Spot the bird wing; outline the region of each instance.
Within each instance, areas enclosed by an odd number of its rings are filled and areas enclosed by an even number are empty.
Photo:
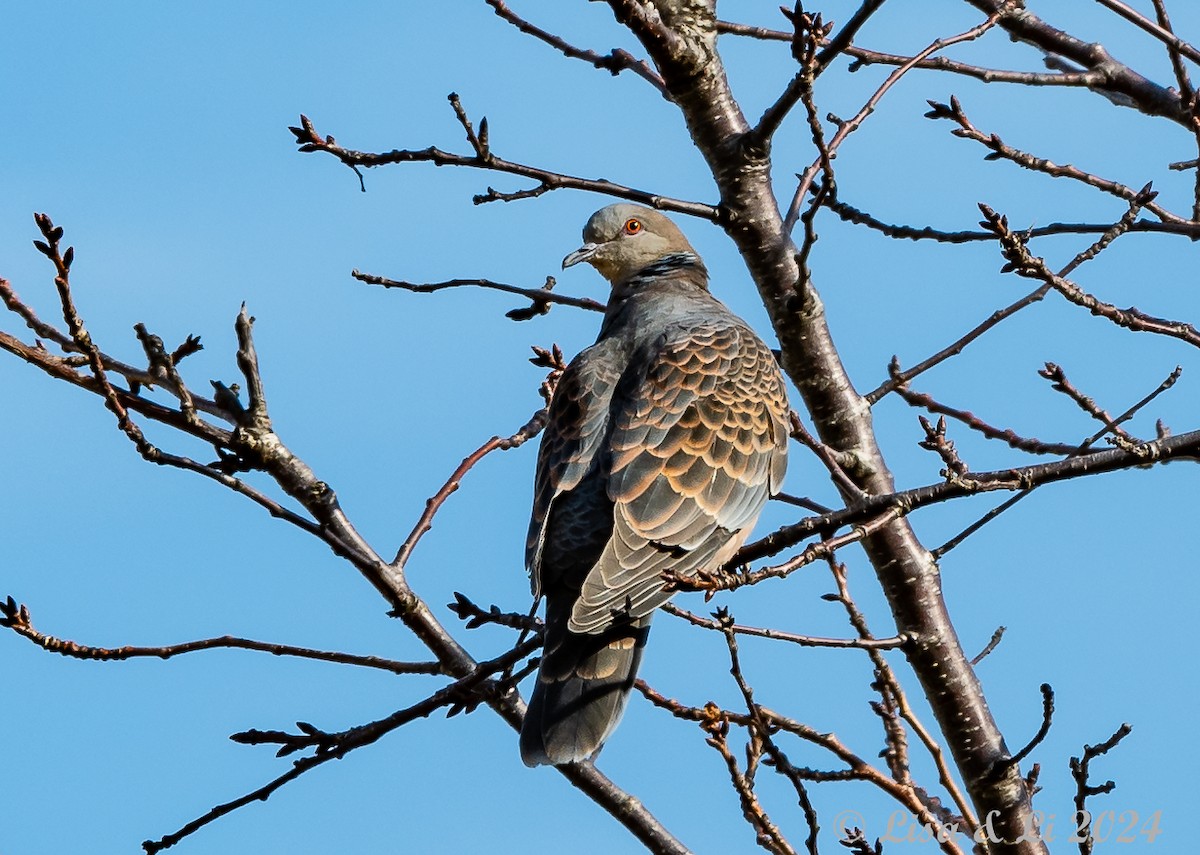
[[[590,473],[597,475],[594,468],[609,419],[610,402],[621,373],[618,361],[605,343],[601,342],[582,352],[573,360],[560,378],[552,398],[539,450],[535,480],[534,498],[526,548],[526,561],[535,598],[545,593],[547,580],[543,578],[542,558],[552,503],[562,494],[576,489]],[[570,529],[565,520],[562,528]]]
[[[667,569],[682,577],[717,568],[730,559],[744,540],[768,498],[780,488],[786,467],[787,413],[786,391],[773,354],[748,328],[726,316],[714,320],[669,328],[645,361],[645,374],[621,384],[613,404],[614,420],[609,444],[610,466],[607,489],[614,506],[612,534],[599,559],[587,575],[571,613],[570,630],[579,633],[602,633],[618,616],[636,619],[651,613],[669,598],[660,574]]]

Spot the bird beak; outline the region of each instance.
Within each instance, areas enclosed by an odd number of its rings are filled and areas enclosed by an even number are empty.
[[[562,269],[565,269],[578,263],[589,260],[598,250],[599,246],[593,243],[586,243],[578,249],[567,255],[562,262]]]

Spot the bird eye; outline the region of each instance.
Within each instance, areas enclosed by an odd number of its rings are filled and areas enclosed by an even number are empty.
[[[643,227],[641,223],[638,219],[632,218],[625,222],[624,227],[625,233],[631,235],[636,234],[641,231]]]

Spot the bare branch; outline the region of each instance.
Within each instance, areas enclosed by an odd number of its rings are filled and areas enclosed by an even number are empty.
[[[962,461],[957,452],[953,440],[949,439],[946,433],[946,424],[944,416],[940,417],[935,426],[922,416],[918,419],[926,435],[926,439],[917,444],[921,447],[933,451],[940,456],[947,469],[947,475],[962,476],[969,472],[969,467]]]
[[[889,369],[890,379],[864,397],[869,403],[874,404],[888,393],[950,357],[962,352],[967,345],[1011,315],[1044,298],[1053,287],[1048,283],[1040,286],[1007,307],[994,313],[955,342],[907,371],[900,371],[898,359],[894,356]],[[1119,237],[1131,230],[1138,224],[1137,218],[1142,208],[1144,199],[1149,195],[1148,191],[1132,199],[1125,214],[1115,223],[1105,228],[1099,239],[1086,249],[1077,254],[1057,275],[1065,277],[1084,263],[1095,258]]]
[[[971,661],[972,666],[976,666],[986,658],[990,653],[994,651],[1002,639],[1006,630],[1006,626],[1000,626],[994,632],[986,645]]]
[[[394,569],[402,571],[421,537],[432,528],[433,518],[449,496],[458,490],[466,473],[488,454],[496,450],[508,450],[518,447],[540,432],[544,422],[537,425],[537,430],[527,430],[523,428],[511,436],[504,438],[494,436],[465,458],[461,462],[437,493],[428,499],[424,510],[410,534],[401,546],[391,564]]]
[[[1157,397],[1172,387],[1182,373],[1182,367],[1177,367],[1151,392],[1114,419],[1106,419],[1102,428],[1083,442],[1067,458],[1075,457],[1087,451],[1096,441],[1133,416]],[[932,551],[939,558],[954,548],[989,522],[1008,510],[1032,492],[1033,486],[1016,494],[991,510],[941,546]],[[1126,441],[1122,441],[1122,447],[1131,448],[1139,447]],[[1159,437],[1165,436],[1160,424]]]
[[[523,33],[530,35],[564,54],[567,57],[586,61],[598,69],[609,71],[614,76],[625,70],[631,71],[644,79],[657,89],[664,97],[668,97],[661,77],[643,60],[638,59],[622,49],[615,49],[604,55],[588,50],[575,47],[560,37],[538,27],[514,13],[503,0],[485,0],[497,15],[514,26]]]
[[[542,622],[533,617],[517,612],[502,613],[494,604],[486,611],[460,592],[454,592],[455,601],[446,606],[466,623],[466,629],[474,629],[484,625],[497,625],[515,629],[538,632],[542,632]]]
[[[422,701],[375,722],[357,727],[339,734],[311,734],[329,738],[313,742],[321,747],[317,752],[294,762],[291,769],[263,786],[232,801],[216,806],[212,810],[156,841],[146,840],[142,845],[147,855],[154,855],[172,846],[214,821],[255,801],[265,801],[278,789],[308,771],[330,760],[340,759],[355,749],[371,744],[388,733],[416,719],[426,717],[438,709],[459,702],[466,693],[479,691],[489,676],[536,649],[539,640],[528,642],[492,660],[478,664],[467,674]],[[234,741],[253,743],[253,738],[238,739]]]
[[[937,768],[940,782],[953,801],[963,820],[973,833],[981,826],[968,800],[955,778],[943,749],[916,714],[909,703],[907,696],[889,663],[879,651],[867,648],[867,654],[875,668],[877,686],[881,696],[915,733]],[[837,588],[836,600],[843,605],[851,624],[863,639],[873,638],[865,617],[850,594],[846,567],[831,558],[828,562]],[[897,732],[893,749],[897,756],[897,781],[911,787],[915,797],[918,789],[908,773],[907,750],[901,742],[903,734]],[[954,822],[948,810],[942,809],[927,797],[921,800],[928,810],[941,812],[943,822]]]
[[[1088,71],[1097,71],[1104,75],[1104,83],[1091,88],[1115,104],[1135,108],[1146,114],[1161,116],[1186,125],[1188,112],[1183,106],[1178,93],[1154,83],[1113,58],[1101,44],[1082,41],[1044,21],[1020,4],[1011,4],[1005,0],[966,0],[973,6],[986,14],[999,14],[999,25],[1015,40],[1032,45],[1053,57],[1060,57]]]
[[[529,313],[528,317],[547,312],[550,305],[555,303],[602,313],[605,309],[604,305],[588,298],[579,298],[557,293],[551,290],[556,283],[554,277],[548,277],[545,286],[535,289],[509,285],[486,279],[456,279],[432,283],[415,283],[391,279],[354,270],[351,275],[364,283],[405,290],[414,293],[432,293],[443,290],[462,287],[475,287],[528,297],[532,303],[530,309],[513,310],[508,314],[511,318],[516,312]],[[528,318],[525,313],[513,318],[522,321]]]
[[[734,624],[728,629],[736,634],[782,641],[808,647],[886,650],[900,648],[910,640],[906,635],[898,635],[887,638],[830,638],[789,633],[774,629],[748,626]],[[725,631],[717,615],[710,619],[699,616],[670,602],[660,607],[663,611],[687,621],[691,625],[718,632]]]
[[[340,507],[334,490],[288,449],[271,425],[252,335],[252,320],[243,306],[235,325],[238,340],[237,363],[247,387],[248,403],[245,407],[237,399],[236,388],[215,383],[219,403],[195,399],[196,410],[213,410],[237,426],[229,432],[198,419],[188,420],[181,412],[145,400],[127,390],[116,389],[102,374],[107,365],[114,365],[90,341],[75,312],[64,274],[74,253],[58,253],[59,234],[47,218],[38,222],[48,240],[40,250],[63,268],[58,285],[66,319],[76,335],[62,337],[73,350],[87,350],[85,364],[93,366],[92,376],[79,372],[80,361],[72,357],[63,359],[0,332],[0,348],[14,353],[49,374],[100,395],[111,408],[113,403],[212,442],[224,456],[216,465],[206,466],[156,450],[155,463],[178,466],[222,483],[320,539],[338,555],[349,561],[391,604],[391,614],[399,618],[435,656],[445,674],[464,680],[475,672],[477,664],[408,585],[402,571],[389,565],[362,537]],[[612,815],[652,852],[687,855],[688,850],[647,810],[590,764],[576,764],[556,770]],[[284,493],[299,503],[313,517],[310,521],[288,510],[262,492],[233,477],[226,471],[254,469],[267,473]],[[516,693],[489,696],[485,702],[509,725],[518,729],[525,709]],[[7,282],[0,281],[0,297],[28,323],[37,317],[17,299]],[[217,809],[187,827],[189,833],[246,802],[246,798]],[[544,418],[537,413],[514,437],[531,436],[541,429]],[[122,365],[119,373],[145,378],[148,385],[158,378]],[[288,774],[258,792],[267,794],[293,777]],[[540,638],[521,643],[537,646]],[[248,800],[261,799],[266,795],[251,795]],[[547,395],[550,383],[542,384]]]
[[[861,498],[866,494],[856,485],[847,472],[847,468],[853,468],[854,462],[848,455],[841,455],[836,451],[813,437],[805,427],[798,413],[794,411],[789,412],[790,436],[811,450],[828,470],[832,479],[844,495],[854,498]]]
[[[778,565],[751,570],[731,564],[716,572],[680,577],[668,572],[663,574],[664,579],[678,590],[704,590],[707,599],[720,590],[735,590],[743,586],[757,584],[769,578],[784,578],[803,567],[834,555],[838,549],[869,537],[903,514],[901,506],[895,504],[863,523],[854,525],[851,531],[845,534],[828,538],[808,546],[798,555]],[[734,562],[745,560],[744,555],[753,548],[753,544],[740,551]],[[821,517],[813,517],[808,520],[815,520]]]
[[[1079,390],[1070,382],[1061,366],[1051,362],[1047,362],[1044,368],[1039,370],[1038,374],[1051,382],[1053,389],[1065,395],[1077,404],[1082,410],[1105,426],[1106,430],[1112,431],[1114,435],[1121,437],[1127,441],[1135,441],[1124,429],[1114,423],[1113,418],[1096,404],[1094,400]]]
[[[1026,758],[1037,745],[1041,743],[1049,732],[1052,722],[1054,710],[1054,693],[1049,684],[1043,683],[1039,688],[1043,696],[1043,712],[1042,723],[1034,737],[1019,751],[1005,762],[1005,765],[1019,766],[1020,762]]]
[[[929,240],[951,244],[961,244],[994,239],[993,235],[985,231],[973,230],[948,231],[926,226],[912,226],[887,223],[828,194],[821,204],[847,222],[865,226],[895,240]],[[1055,235],[1072,234],[1105,234],[1112,226],[1101,223],[1054,223],[1028,229],[1022,233],[1029,239]],[[1200,222],[1165,222],[1138,220],[1131,224],[1128,230],[1132,232],[1170,234],[1193,238],[1200,237]]]
[[[1054,455],[1072,454],[1078,450],[1078,446],[1070,443],[1055,443],[1018,435],[1012,429],[996,427],[984,421],[971,412],[950,407],[937,401],[929,395],[911,390],[906,384],[895,385],[892,390],[911,406],[923,408],[933,413],[954,418],[989,439],[1002,441],[1012,448],[1033,454]]]
[[[147,647],[130,645],[114,648],[87,646],[41,633],[33,627],[28,609],[9,596],[6,603],[0,603],[0,626],[7,627],[47,651],[72,658],[97,661],[120,661],[133,658],[154,658],[167,659],[192,652],[222,648],[242,649],[269,653],[276,656],[294,657],[383,670],[398,674],[445,674],[442,664],[435,662],[403,662],[372,656],[361,656],[335,651],[326,651],[229,636],[209,638],[171,645]]]
[[[1147,332],[1177,338],[1193,346],[1200,347],[1200,333],[1192,324],[1150,316],[1132,307],[1123,310],[1102,301],[1086,292],[1073,282],[1050,271],[1043,259],[1033,256],[1023,240],[1009,229],[1006,217],[998,214],[986,205],[980,205],[985,218],[981,225],[993,231],[1000,240],[1003,254],[1008,262],[1001,272],[1014,272],[1023,277],[1038,279],[1055,289],[1069,301],[1124,328],[1139,332]]]
[[[859,523],[890,509],[902,508],[904,516],[917,509],[963,496],[999,490],[1019,492],[1037,486],[1114,471],[1144,467],[1148,464],[1176,460],[1196,460],[1200,455],[1200,430],[1160,438],[1126,448],[1119,447],[1021,468],[972,473],[970,479],[958,479],[882,495],[872,495],[845,509],[806,518],[743,547],[733,561],[744,562],[775,554],[817,533]]]
[[[1094,746],[1085,744],[1081,757],[1071,757],[1069,765],[1071,773],[1076,783],[1076,791],[1074,802],[1078,817],[1085,818],[1084,826],[1086,831],[1079,843],[1080,855],[1090,855],[1093,850],[1094,842],[1091,832],[1090,812],[1086,808],[1087,799],[1091,796],[1110,793],[1117,786],[1111,779],[1100,785],[1092,785],[1089,780],[1091,760],[1106,754],[1115,747],[1132,732],[1132,727],[1125,722],[1106,741]]]
[[[1070,164],[1060,165],[1009,146],[1003,142],[997,134],[988,134],[978,129],[965,114],[957,97],[952,96],[949,104],[929,100],[930,110],[924,115],[928,118],[949,120],[960,126],[952,132],[955,136],[970,139],[983,145],[992,152],[985,159],[1005,159],[1029,170],[1043,173],[1053,177],[1067,177],[1132,203],[1136,202],[1164,222],[1181,225],[1190,223],[1187,219],[1168,211],[1153,201],[1154,197],[1148,184],[1140,190],[1135,190],[1125,185],[1084,171]]]
[[[450,153],[433,146],[419,150],[397,149],[380,153],[372,153],[344,148],[331,136],[320,136],[307,116],[300,115],[300,126],[288,128],[295,135],[300,152],[326,152],[357,172],[359,167],[373,167],[391,164],[419,162],[475,168],[515,175],[535,180],[548,190],[567,189],[585,190],[636,202],[655,208],[690,215],[717,222],[721,219],[720,209],[714,206],[667,197],[601,179],[586,179],[506,160],[497,156],[489,149],[484,157],[479,154],[461,155]],[[475,197],[475,203],[480,204],[501,197],[494,194]]]
[[[830,158],[848,136],[860,127],[886,93],[909,71],[921,60],[949,46],[976,39],[993,27],[999,18],[994,13],[983,23],[955,36],[936,40],[914,57],[910,62],[900,66],[880,85],[856,115],[847,121],[837,123],[838,128],[825,150],[802,174],[784,222],[786,230],[790,232],[799,218],[799,208],[809,192],[817,173],[821,169],[823,160]]]
[[[1178,37],[1167,27],[1162,26],[1150,20],[1119,0],[1094,0],[1099,4],[1109,9],[1165,44],[1170,48],[1172,54],[1186,57],[1194,62],[1200,62],[1200,51],[1194,46]]]

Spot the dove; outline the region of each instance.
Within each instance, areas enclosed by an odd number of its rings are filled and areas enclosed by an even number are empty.
[[[598,340],[571,361],[554,390],[538,454],[526,559],[535,598],[545,598],[544,649],[520,735],[520,753],[526,765],[563,764],[593,759],[620,721],[637,674],[654,612],[672,596],[662,573],[683,579],[722,568],[744,543],[769,497],[779,492],[786,472],[789,410],[785,386],[775,356],[751,328],[710,293],[707,268],[677,226],[659,211],[623,202],[598,210],[585,225],[582,246],[563,259],[563,268],[588,262],[612,285]]]

